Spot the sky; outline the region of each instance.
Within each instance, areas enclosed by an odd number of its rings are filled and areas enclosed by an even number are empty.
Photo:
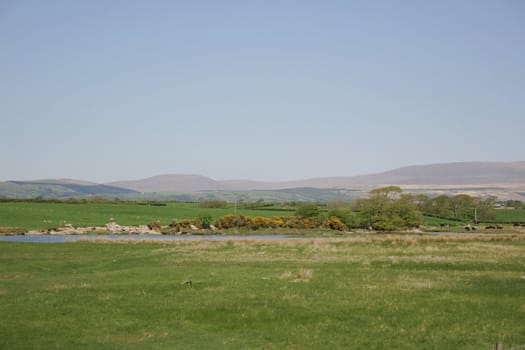
[[[100,182],[136,179],[168,173],[198,174],[218,179],[284,180],[368,174],[410,165],[468,161],[525,161],[525,2],[520,0],[406,1],[265,0],[219,1],[56,1],[0,0],[0,181],[52,178],[71,178]]]

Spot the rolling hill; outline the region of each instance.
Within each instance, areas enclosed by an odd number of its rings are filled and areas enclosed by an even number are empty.
[[[201,175],[179,174],[171,174],[169,175],[160,175],[140,180],[122,181],[109,183],[108,185],[122,188],[126,188],[138,192],[144,192],[148,193],[157,192],[168,192],[189,193],[201,191],[222,190],[228,189],[218,181],[212,179]]]
[[[16,181],[0,182],[0,197],[11,198],[34,198],[38,197],[49,198],[63,198],[76,197],[99,196],[113,197],[121,195],[130,195],[137,194],[137,192],[129,189],[107,185],[97,184],[79,180],[67,179],[59,180],[47,180],[25,181]]]
[[[219,181],[201,175],[181,174],[170,174],[155,176],[143,179],[122,181],[100,184],[79,180],[68,179],[0,182],[0,196],[18,198],[41,197],[60,198],[100,195],[108,197],[143,198],[176,199],[183,198],[190,200],[201,198],[257,198],[271,200],[283,199],[310,200],[317,198],[324,200],[340,195],[354,197],[365,193],[373,188],[388,185],[397,185],[412,193],[425,193],[431,195],[464,193],[483,196],[494,195],[501,199],[512,199],[525,200],[525,162],[460,162],[437,164],[409,166],[380,173],[365,175],[317,178],[279,182],[264,182],[248,180],[233,180]]]
[[[141,180],[114,182],[108,185],[126,188],[141,192],[189,192],[219,190],[269,190],[295,188],[338,188],[349,189],[374,186],[387,185],[448,185],[452,186],[463,185],[487,185],[517,183],[525,183],[525,162],[464,162],[460,163],[451,163],[409,166],[375,174],[357,176],[317,178],[282,182],[262,182],[246,180],[235,180],[217,181],[210,178],[198,175],[181,175],[177,174],[157,176]]]
[[[280,185],[292,187],[337,188],[350,188],[358,186],[403,185],[489,185],[498,184],[525,183],[525,162],[460,162],[456,163],[449,163],[409,166],[399,168],[381,173],[357,176],[317,178],[283,183]]]

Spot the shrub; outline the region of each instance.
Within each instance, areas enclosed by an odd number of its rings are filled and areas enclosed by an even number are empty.
[[[255,217],[252,221],[252,229],[269,228],[273,227],[272,226],[272,220],[268,218],[257,216],[259,217]]]
[[[248,216],[230,214],[218,218],[215,222],[215,226],[220,229],[242,228],[246,228],[255,230],[263,228],[277,228],[300,229],[315,229],[323,227],[335,230],[344,231],[348,230],[348,227],[338,218],[334,216],[324,220],[321,216],[302,217],[298,216],[285,216],[268,218],[262,217],[257,217],[253,218]]]
[[[149,223],[147,225],[150,230],[159,231],[161,230],[162,226],[159,221],[153,221]]]
[[[323,227],[333,230],[342,231],[347,231],[348,229],[347,225],[346,225],[336,216],[330,216],[329,218],[325,219]]]
[[[355,214],[349,209],[345,209],[340,208],[329,211],[328,216],[331,217],[336,217],[344,224],[349,228],[354,227],[358,227],[358,221]]]
[[[311,216],[309,217],[304,217],[300,219],[301,221],[301,228],[310,229],[315,229],[323,226],[323,218],[319,216]]]
[[[303,217],[312,217],[319,216],[320,213],[317,205],[312,203],[308,204],[306,204],[302,205],[296,209],[296,216]]]
[[[302,228],[301,220],[300,220],[298,216],[291,216],[287,217],[283,217],[283,221],[284,221],[283,225],[279,227],[294,229],[301,228]]]
[[[279,217],[278,216],[270,218],[270,228],[279,228],[284,227],[285,221],[283,217]]]
[[[212,216],[208,213],[202,213],[195,219],[196,226],[205,229],[209,229],[211,226],[213,220]]]
[[[193,225],[193,222],[189,220],[178,220],[174,219],[169,225],[170,227],[175,228],[184,228],[188,229],[192,227],[190,226]]]
[[[244,227],[246,222],[245,217],[241,215],[229,214],[230,215],[226,215],[219,218],[215,221],[215,226],[221,229],[225,229],[234,228]]]

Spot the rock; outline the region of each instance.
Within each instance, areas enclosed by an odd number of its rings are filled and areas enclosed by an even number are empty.
[[[123,231],[121,226],[114,222],[111,222],[105,225],[105,229],[109,231],[111,233],[119,233]]]
[[[45,232],[38,230],[30,230],[25,233],[27,235],[41,235],[45,234]]]
[[[154,235],[159,235],[163,233],[150,229],[147,225],[129,226],[121,226],[114,222],[111,222],[102,227],[98,226],[78,227],[76,228],[69,224],[59,228],[53,228],[41,231],[35,230],[31,230],[26,233],[28,235],[40,235],[44,234],[57,235],[68,235],[87,234],[98,231],[98,232],[112,234],[132,234],[143,235],[147,234]],[[197,229],[196,227],[192,229]]]

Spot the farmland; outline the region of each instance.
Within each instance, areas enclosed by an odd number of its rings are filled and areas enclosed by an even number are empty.
[[[523,209],[505,209],[503,210],[497,210],[496,213],[496,221],[499,222],[503,222],[507,223],[518,222],[525,223],[525,210]]]
[[[191,219],[196,217],[201,213],[209,213],[215,219],[224,215],[236,212],[242,215],[267,217],[293,214],[293,210],[262,210],[226,208],[200,208],[198,203],[169,202],[164,206],[157,206],[133,204],[87,203],[79,204],[57,203],[17,202],[0,203],[0,227],[22,227],[28,229],[41,229],[62,226],[67,223],[76,226],[90,226],[103,225],[111,221],[126,225],[143,225],[153,221],[158,221],[165,226],[175,219]]]
[[[19,202],[0,202],[0,227],[16,227],[29,230],[34,229],[46,229],[70,224],[74,226],[99,226],[114,221],[122,225],[143,225],[153,221],[158,221],[163,225],[167,225],[175,219],[193,219],[202,214],[209,214],[213,220],[225,215],[234,213],[254,217],[259,216],[264,217],[285,216],[294,215],[295,208],[274,206],[249,209],[238,207],[231,203],[225,208],[201,208],[198,203],[178,202],[169,202],[160,204],[156,203],[124,202],[120,203],[81,203],[73,204],[65,202],[51,202],[21,201]],[[507,223],[518,222],[525,223],[525,210],[496,210],[496,218],[493,222]],[[443,223],[455,226],[458,230],[462,229],[463,223],[457,220],[450,220],[431,217],[423,217],[423,224],[429,226],[438,226]],[[321,213],[326,215],[326,209],[321,208]]]
[[[496,341],[503,341],[508,347],[525,344],[525,274],[525,242],[520,235],[464,237],[423,237],[391,235],[334,239],[296,239],[265,241],[242,240],[159,243],[68,243],[62,244],[0,243],[0,311],[5,321],[0,324],[0,348],[11,349],[137,349],[212,348],[221,349],[262,348],[453,349],[493,349]]]

